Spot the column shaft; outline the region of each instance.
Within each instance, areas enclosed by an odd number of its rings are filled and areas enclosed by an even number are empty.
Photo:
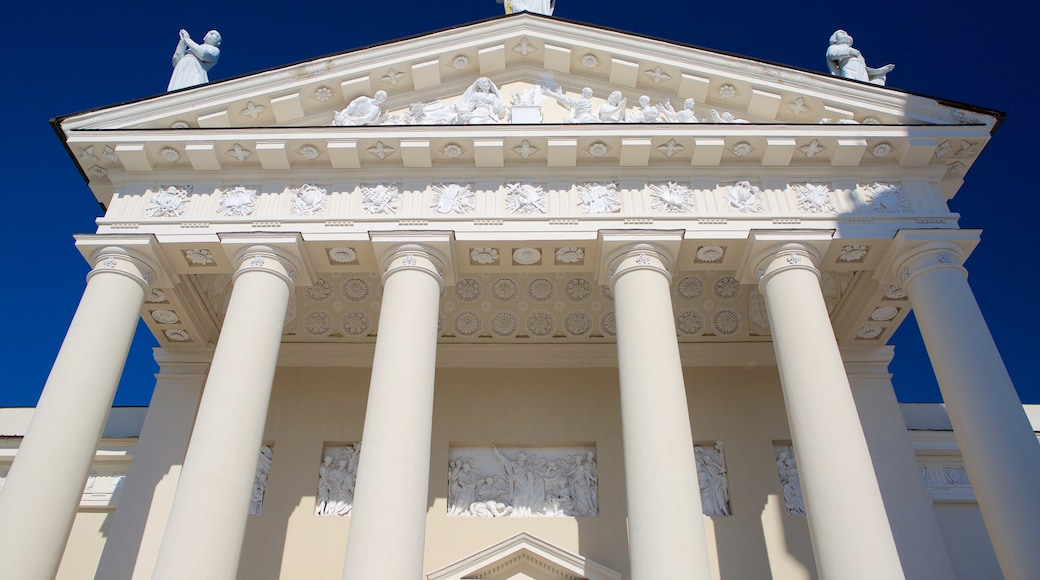
[[[157,580],[229,580],[235,578],[245,531],[258,453],[261,445],[290,291],[288,269],[269,251],[247,251],[242,257],[202,398],[152,577]]]
[[[122,371],[144,300],[144,266],[123,256],[103,254],[90,276],[85,290],[0,496],[0,556],[4,576],[21,580],[49,580],[56,574],[80,502],[84,487]]]
[[[343,570],[344,580],[375,578],[391,580],[413,580],[422,576],[430,465],[435,367],[440,286],[439,264],[434,256],[420,251],[394,253],[384,278],[384,286],[351,520]]]
[[[119,507],[114,516],[95,576],[96,580],[119,578],[150,578],[177,484],[212,354],[208,351],[200,362],[160,362],[160,370],[139,439],[120,500]]]
[[[612,279],[616,319],[623,441],[628,510],[631,576],[635,580],[653,580],[678,577],[709,580],[711,576],[689,413],[671,303],[670,283],[664,254],[649,250],[628,252],[615,259],[616,269]]]
[[[814,252],[796,245],[781,253],[771,252],[760,263],[761,289],[765,299],[800,477],[818,573],[822,579],[896,579],[904,576],[849,383],[833,332],[819,282]]]
[[[919,270],[905,280],[904,285],[913,307],[983,517],[1004,575],[1010,579],[1035,577],[1040,567],[1040,552],[1037,548],[1037,539],[1040,535],[1040,447],[962,269],[949,261],[950,254],[933,254],[928,263],[939,265]]]

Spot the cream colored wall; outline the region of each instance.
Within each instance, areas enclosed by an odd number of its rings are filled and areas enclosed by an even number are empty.
[[[612,368],[575,369],[439,369],[437,375],[425,571],[434,571],[523,530],[628,575],[626,512],[617,371]],[[273,578],[337,578],[341,569],[350,518],[313,516],[317,480],[323,445],[358,441],[361,437],[369,376],[368,369],[280,368],[278,372],[264,440],[274,444],[274,455],[262,515],[250,518],[238,577],[253,580]],[[708,518],[709,541],[715,543],[713,568],[727,578],[813,578],[812,552],[803,516],[786,516],[773,455],[773,442],[790,440],[775,367],[751,368],[690,368],[685,376],[695,441],[701,442],[725,441],[732,516]],[[596,445],[599,465],[600,516],[593,518],[468,519],[446,517],[448,452],[451,445],[488,445],[492,443],[508,446]]]
[[[113,510],[89,509],[81,509],[76,515],[71,533],[56,576],[56,580],[80,580],[93,577],[106,542],[113,515]]]
[[[943,537],[959,580],[1001,580],[1003,577],[981,515],[978,505],[973,503],[934,503],[933,508]]]

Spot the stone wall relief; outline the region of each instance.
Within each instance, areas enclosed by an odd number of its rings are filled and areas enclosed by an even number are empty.
[[[975,494],[963,463],[960,458],[942,457],[918,457],[921,478],[926,490],[933,500],[940,501],[975,501]]]
[[[499,449],[494,446],[490,448],[453,448],[450,453],[448,471],[448,516],[453,517],[592,517],[598,515],[598,470],[594,448],[523,448]]]
[[[260,515],[270,471],[273,454],[273,447],[268,445],[262,445],[259,452],[250,505],[249,510],[249,515]]]
[[[591,183],[581,184],[577,186],[579,197],[579,205],[583,213],[614,213],[620,211],[621,203],[616,181],[606,183]]]
[[[877,213],[907,213],[911,211],[909,203],[901,185],[890,183],[875,182],[867,185],[861,185],[859,189],[869,209]]]
[[[724,445],[722,441],[717,441],[712,445],[694,445],[703,514],[707,516],[726,516],[731,515],[729,502],[727,473],[724,455]]]
[[[470,213],[475,209],[474,200],[475,194],[472,190],[470,184],[444,183],[432,186],[434,193],[432,208],[439,214],[465,214]]]
[[[315,509],[315,515],[322,516],[343,516],[350,515],[352,508],[358,463],[361,449],[361,442],[341,447],[326,447],[324,457],[318,469],[319,474],[317,488],[317,501]]]
[[[327,191],[325,188],[311,184],[305,184],[292,190],[292,196],[290,200],[290,213],[294,215],[313,215],[321,213],[326,209],[327,203]]]
[[[731,185],[725,186],[723,196],[732,213],[733,212],[742,213],[760,213],[765,211],[765,206],[762,196],[762,192],[757,186],[753,186],[749,181],[739,181]]]
[[[694,207],[692,199],[693,191],[687,186],[674,182],[649,184],[651,200],[651,209],[665,213],[685,213],[693,211]]]
[[[178,217],[182,215],[188,202],[193,189],[192,185],[186,185],[182,186],[160,186],[151,201],[149,207],[145,210],[145,214],[150,217]]]
[[[250,215],[255,212],[259,194],[256,189],[240,185],[238,185],[222,190],[218,204],[217,212],[227,217],[242,217]]]
[[[814,214],[821,213],[833,213],[837,211],[830,195],[829,187],[823,184],[804,183],[806,184],[792,184],[791,188],[795,193],[797,199],[798,207],[802,212]]]
[[[397,183],[380,183],[371,185],[362,185],[360,189],[362,198],[361,205],[362,211],[369,214],[397,214],[400,208],[400,189]]]
[[[543,214],[548,212],[547,195],[543,187],[529,182],[506,184],[507,191],[505,204],[506,208],[510,213],[531,214]]]
[[[774,453],[779,477],[782,488],[786,510],[789,515],[805,515],[805,510],[799,476],[792,445],[774,445]]]

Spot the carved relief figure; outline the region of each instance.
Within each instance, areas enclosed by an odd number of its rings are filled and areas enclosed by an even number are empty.
[[[649,123],[660,122],[660,111],[657,106],[652,105],[649,96],[644,95],[639,97],[638,103],[638,107],[633,110],[628,116],[627,121],[631,123]]]
[[[777,467],[782,487],[787,513],[791,515],[805,515],[804,502],[800,485],[800,481],[793,452],[790,446],[775,446],[775,454]]]
[[[215,30],[211,30],[205,35],[203,44],[195,43],[186,30],[181,29],[179,33],[180,39],[173,55],[172,62],[174,69],[168,85],[168,91],[199,85],[208,82],[208,71],[217,63],[220,53],[221,35]]]
[[[730,112],[724,112],[720,114],[716,109],[710,109],[710,115],[714,123],[737,124],[746,124],[750,121],[743,119],[737,118]]]
[[[506,107],[497,87],[488,77],[480,77],[466,90],[454,107],[458,115],[458,124],[494,124],[504,117],[506,112]]]
[[[570,110],[570,114],[564,118],[564,123],[595,123],[599,121],[598,117],[594,114],[591,99],[593,92],[591,88],[587,87],[583,88],[579,97],[573,98],[567,97],[561,88],[555,91],[545,87],[541,87],[544,94],[556,100],[561,106]]]
[[[626,117],[627,99],[623,97],[621,92],[615,90],[609,94],[604,104],[599,109],[597,115],[599,120],[603,122],[624,122]]]
[[[352,100],[347,107],[334,115],[333,126],[353,126],[376,125],[385,120],[385,115],[382,111],[381,106],[387,99],[387,93],[380,89],[371,97],[362,95]]]
[[[548,451],[548,457],[519,450],[512,459],[492,446],[490,457],[485,456],[483,471],[477,466],[479,453],[457,457],[449,462],[448,516],[486,517],[538,517],[593,516],[598,513],[598,480],[594,453],[590,451],[565,455]]]
[[[862,81],[884,86],[886,81],[887,74],[896,68],[894,64],[888,64],[880,68],[867,67],[865,60],[860,51],[852,47],[853,38],[843,30],[838,29],[830,38],[830,45],[825,53],[829,69],[832,75],[850,79]]]
[[[696,123],[698,120],[694,113],[694,108],[695,102],[693,98],[686,98],[683,104],[683,108],[677,111],[673,107],[666,98],[661,106],[661,112],[670,122],[685,123]]]
[[[352,508],[354,489],[360,452],[360,443],[345,447],[329,449],[319,469],[318,494],[315,514],[323,516],[338,516],[349,515]]]
[[[456,124],[458,117],[457,112],[440,101],[436,101],[431,103],[413,103],[410,107],[404,118],[404,122],[409,125],[447,125]]]
[[[759,196],[759,188],[751,185],[748,181],[740,181],[733,185],[727,186],[724,196],[728,204],[733,211],[744,213],[758,213],[764,211],[764,206]]]
[[[273,449],[269,446],[265,445],[260,448],[249,511],[249,515],[260,515],[273,455]]]
[[[725,516],[730,515],[726,469],[724,463],[722,442],[718,440],[713,447],[695,446],[695,453],[703,514],[711,516]]]

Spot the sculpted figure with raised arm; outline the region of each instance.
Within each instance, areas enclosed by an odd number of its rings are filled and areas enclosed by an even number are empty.
[[[168,85],[168,91],[199,85],[209,82],[208,72],[217,62],[220,54],[221,34],[215,30],[211,30],[205,35],[203,44],[195,43],[185,29],[179,31],[180,39],[173,55],[172,62],[174,69]]]
[[[387,93],[380,89],[371,97],[362,95],[352,100],[345,109],[336,113],[333,122],[333,126],[351,126],[374,125],[378,124],[386,118],[380,106],[387,100]]]
[[[592,89],[588,87],[582,89],[580,96],[573,98],[567,97],[564,93],[562,88],[553,90],[542,86],[542,92],[546,95],[556,100],[561,106],[570,110],[570,115],[566,116],[564,120],[565,123],[595,123],[600,121],[594,113],[591,100],[593,93]]]
[[[880,68],[867,67],[865,60],[860,51],[852,47],[853,39],[846,31],[838,29],[830,38],[830,45],[826,52],[826,58],[831,74],[845,78],[862,81],[885,86],[887,74],[895,68],[895,64],[888,64]]]

